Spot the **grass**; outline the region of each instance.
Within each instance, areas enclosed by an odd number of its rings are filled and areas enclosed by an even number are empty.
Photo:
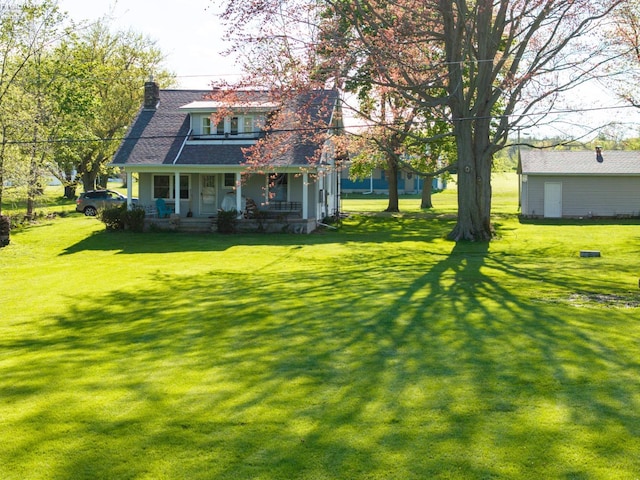
[[[43,219],[49,219],[57,217],[64,217],[75,212],[76,204],[76,199],[68,199],[63,197],[64,190],[62,186],[58,185],[50,185],[45,187],[42,195],[37,196],[34,202],[33,218],[37,224]],[[3,193],[1,214],[9,217],[14,230],[30,225],[25,218],[27,208],[26,191],[24,187],[5,187]],[[120,181],[109,182],[107,188],[117,191],[126,196],[127,190]],[[133,197],[137,196],[138,186],[135,182],[133,189]],[[82,190],[80,186],[77,193],[79,194]]]
[[[0,256],[0,479],[487,479],[492,478],[633,479],[640,473],[640,338],[637,258],[640,222],[518,222],[513,178],[504,176],[495,181],[496,240],[488,244],[453,244],[443,239],[454,223],[455,190],[434,196],[435,211],[420,213],[418,198],[402,198],[403,214],[376,214],[386,206],[384,197],[345,199],[345,208],[354,212],[339,230],[307,235],[208,235],[107,233],[96,219],[73,215],[17,231]],[[601,250],[601,258],[579,258],[580,249]]]

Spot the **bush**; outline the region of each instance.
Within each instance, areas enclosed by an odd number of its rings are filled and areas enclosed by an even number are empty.
[[[115,207],[102,209],[98,211],[98,217],[105,225],[107,230],[124,230],[124,222],[123,218],[126,211],[126,203],[121,206]]]
[[[124,228],[136,232],[142,232],[144,228],[145,209],[137,206],[133,206],[131,210],[125,210],[122,215],[122,219],[124,224]]]
[[[130,230],[136,232],[142,232],[144,228],[145,209],[135,206],[130,210],[127,209],[127,204],[120,205],[122,206],[103,209],[98,212],[98,217],[105,225],[107,230]]]
[[[9,244],[10,240],[11,221],[10,217],[6,216],[0,215],[0,247],[3,247]]]
[[[236,230],[238,213],[236,210],[228,210],[230,211],[220,210],[218,214],[216,221],[217,221],[217,231],[220,233],[226,233],[224,234],[234,233]]]

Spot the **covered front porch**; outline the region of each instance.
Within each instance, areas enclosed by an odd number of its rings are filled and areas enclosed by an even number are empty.
[[[243,167],[207,168],[164,168],[139,166],[126,168],[129,200],[133,197],[134,174],[138,177],[138,206],[145,209],[148,227],[189,231],[213,231],[219,211],[237,211],[239,230],[310,232],[337,207],[329,207],[336,204],[338,187],[328,180],[329,176],[293,167],[278,168],[268,173],[247,172]],[[159,202],[169,210],[167,214],[159,210]]]

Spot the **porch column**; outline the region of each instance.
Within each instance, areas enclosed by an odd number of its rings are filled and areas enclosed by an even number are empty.
[[[303,185],[302,209],[302,218],[306,220],[308,217],[308,208],[309,198],[308,191],[309,187],[308,182],[308,173],[304,171],[302,179]]]
[[[176,215],[180,215],[180,172],[175,172],[174,185],[175,213]]]
[[[133,194],[132,196],[133,185],[132,187],[133,182],[133,178],[131,170],[126,172],[127,186],[127,209],[130,210],[132,209],[132,200]]]
[[[236,172],[235,175],[236,198],[236,211],[238,212],[242,212],[242,197],[241,176],[240,172]]]

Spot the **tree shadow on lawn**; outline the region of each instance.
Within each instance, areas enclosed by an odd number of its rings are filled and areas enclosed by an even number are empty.
[[[4,404],[29,406],[6,419],[4,427],[30,434],[16,439],[0,455],[0,470],[32,465],[37,457],[56,478],[125,478],[163,476],[170,478],[495,478],[589,478],[615,467],[620,479],[637,472],[640,425],[638,361],[635,344],[639,331],[623,312],[536,303],[518,292],[524,281],[535,285],[543,275],[533,267],[520,267],[487,252],[487,244],[457,244],[449,255],[423,254],[403,265],[383,257],[348,267],[349,275],[336,274],[336,265],[291,273],[280,271],[229,274],[215,270],[205,275],[159,278],[138,292],[121,291],[71,303],[54,322],[43,325],[40,337],[1,341],[3,349],[24,360],[0,375]],[[575,278],[547,277],[562,288],[580,288]]]
[[[116,250],[124,254],[155,253],[166,253],[196,251],[209,251],[224,250],[232,246],[231,242],[225,241],[226,236],[217,236],[217,242],[212,235],[179,233],[175,232],[160,232],[138,233],[127,231],[112,231],[102,230],[93,233],[65,249],[60,255],[69,255],[86,251],[111,251]]]
[[[123,254],[187,252],[192,251],[222,251],[238,245],[276,245],[321,244],[336,242],[391,242],[414,241],[431,242],[437,239],[442,239],[453,227],[453,220],[449,217],[440,217],[407,214],[397,215],[391,219],[387,216],[378,214],[371,216],[354,216],[344,223],[340,230],[322,229],[307,235],[289,234],[240,233],[231,235],[169,232],[156,232],[136,233],[124,231],[111,231],[101,230],[90,235],[65,249],[60,255],[68,255],[85,251],[108,251],[117,250]]]

